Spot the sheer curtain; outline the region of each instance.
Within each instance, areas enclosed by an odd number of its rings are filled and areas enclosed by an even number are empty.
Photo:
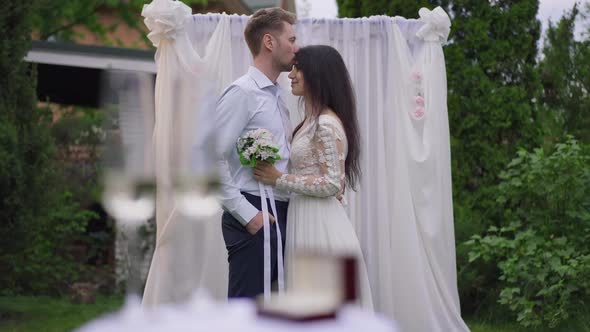
[[[422,9],[418,20],[383,16],[354,19],[299,19],[296,28],[299,45],[328,44],[339,50],[348,66],[355,88],[362,139],[362,179],[357,191],[348,190],[349,213],[361,243],[367,264],[376,309],[397,321],[403,331],[468,331],[461,318],[456,280],[455,251],[451,187],[450,148],[446,102],[446,73],[442,48],[450,29],[450,19],[441,8],[432,11]],[[192,139],[175,136],[180,111],[202,119],[209,119],[197,114],[212,111],[191,100],[179,109],[172,106],[178,81],[172,78],[171,72],[182,73],[181,86],[198,76],[208,78],[191,87],[191,92],[206,91],[211,96],[217,96],[226,85],[246,72],[252,60],[243,37],[243,31],[249,17],[223,14],[190,15],[179,1],[154,0],[142,13],[151,32],[149,36],[157,47],[156,126],[154,132],[156,163],[160,176],[165,178],[175,154],[185,151],[171,149],[173,141],[180,146]],[[227,263],[218,215],[186,232],[176,225],[174,197],[159,186],[157,207],[158,241],[146,288],[144,304],[151,305],[177,300],[168,294],[178,294],[181,284],[185,293],[193,287],[206,287],[218,298],[226,297]],[[287,96],[294,124],[303,117],[295,96]],[[186,252],[182,242],[200,242],[200,248]],[[169,235],[161,235],[160,228],[177,229]],[[190,282],[170,282],[170,275]],[[289,87],[286,74],[278,80]],[[185,257],[180,263],[174,263],[178,256]]]

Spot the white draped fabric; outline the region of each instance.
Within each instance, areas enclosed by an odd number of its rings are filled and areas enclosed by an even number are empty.
[[[315,44],[332,45],[341,53],[348,67],[355,87],[362,140],[362,180],[357,192],[348,191],[349,213],[358,235],[366,262],[376,309],[395,320],[403,331],[464,331],[469,330],[461,319],[456,277],[455,249],[452,204],[449,133],[446,102],[446,71],[442,49],[450,30],[450,18],[440,7],[432,11],[421,8],[418,20],[383,16],[354,19],[300,19],[295,27],[300,46]],[[192,287],[205,287],[217,298],[226,296],[227,262],[218,214],[200,223],[181,217],[170,181],[175,171],[171,165],[185,165],[190,145],[194,143],[195,125],[211,128],[211,117],[204,115],[204,95],[216,96],[232,81],[245,73],[252,59],[243,37],[243,31],[249,17],[223,14],[190,15],[190,9],[179,1],[155,0],[142,12],[150,32],[149,37],[157,47],[156,122],[154,133],[155,166],[158,186],[157,211],[157,244],[143,300],[146,307],[180,300],[189,295]],[[287,100],[295,124],[303,115],[294,96],[289,96]],[[278,80],[288,86],[286,74]],[[195,131],[201,136],[204,129]]]

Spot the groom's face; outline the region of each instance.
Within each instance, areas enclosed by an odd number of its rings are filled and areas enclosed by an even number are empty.
[[[273,37],[275,39],[277,46],[273,50],[273,61],[278,68],[282,71],[290,71],[294,63],[294,59],[295,55],[299,48],[296,42],[296,38],[294,30],[292,25],[286,22],[283,22],[283,27],[282,31],[278,34],[274,34]]]

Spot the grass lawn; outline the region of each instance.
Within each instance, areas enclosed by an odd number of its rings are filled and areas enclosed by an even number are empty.
[[[479,319],[465,319],[472,332],[590,332],[590,314],[586,313],[577,317],[573,317],[568,321],[557,327],[552,329],[546,327],[526,328],[516,323],[502,323],[486,321]]]
[[[32,297],[18,297],[0,297],[0,331],[5,332],[37,331],[41,332],[43,331],[52,332],[71,331],[96,317],[109,312],[117,310],[123,305],[123,297],[98,297],[95,304],[73,304],[66,298]]]
[[[546,331],[542,329],[527,329],[515,323],[499,323],[485,322],[479,321],[475,319],[467,319],[466,322],[472,332],[535,332],[540,331]],[[556,330],[554,330],[547,330],[552,332]]]
[[[99,316],[109,312],[118,310],[123,304],[123,297],[98,297],[96,303],[87,305],[81,304],[73,304],[66,298],[32,297],[0,297],[0,332],[12,332],[33,331],[45,332],[70,331]],[[466,321],[472,332],[566,332],[590,332],[590,312],[587,313],[570,321],[556,329],[540,328],[532,328],[526,329],[515,323],[498,323],[475,318],[468,318]]]

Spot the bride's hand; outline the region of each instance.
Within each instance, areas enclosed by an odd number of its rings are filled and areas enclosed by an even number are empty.
[[[268,163],[264,162],[258,162],[256,167],[253,168],[254,178],[258,181],[268,185],[275,185],[278,178],[280,178],[283,174],[279,171],[272,165]]]

